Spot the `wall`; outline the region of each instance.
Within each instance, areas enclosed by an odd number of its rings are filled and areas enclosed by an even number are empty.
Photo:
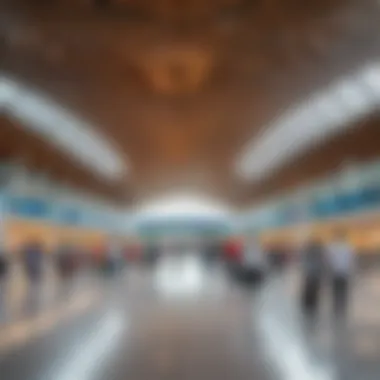
[[[38,178],[18,171],[16,176],[11,176],[9,181],[3,181],[4,185],[0,189],[0,231],[2,246],[11,252],[19,250],[24,243],[32,239],[42,242],[48,250],[53,250],[60,242],[71,243],[84,248],[104,245],[110,237],[115,238],[127,234],[124,224],[125,219],[123,210],[116,210],[109,205],[98,199],[91,198],[88,194],[82,194],[76,191],[47,183],[45,179]]]
[[[343,229],[346,234],[348,239],[357,250],[358,253],[365,254],[380,254],[380,211],[376,210],[362,213],[355,213],[348,216],[335,218],[319,221],[312,221],[308,223],[301,223],[281,228],[267,229],[260,234],[264,244],[269,244],[273,242],[279,242],[292,247],[296,247],[306,238],[311,234],[317,237],[323,241],[329,241],[336,231]]]
[[[47,251],[53,251],[61,242],[72,244],[82,248],[92,248],[106,244],[108,237],[107,232],[99,230],[76,226],[77,227],[63,226],[57,225],[45,221],[31,220],[14,217],[10,217],[4,224],[4,245],[9,252],[16,252],[26,243],[31,240],[37,240],[43,244]]]
[[[380,252],[380,165],[377,161],[358,168],[343,175],[338,174],[316,186],[295,193],[284,199],[278,199],[274,202],[263,207],[259,210],[253,210],[244,216],[244,228],[252,232],[259,233],[264,244],[269,244],[274,241],[279,241],[292,246],[297,245],[312,233],[325,241],[329,240],[337,229],[343,229],[354,246],[361,252]]]

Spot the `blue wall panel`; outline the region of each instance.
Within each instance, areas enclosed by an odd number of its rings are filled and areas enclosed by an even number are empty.
[[[50,219],[52,215],[52,206],[49,202],[39,198],[31,197],[8,197],[7,202],[7,210],[13,215],[18,217],[22,217],[30,219]]]

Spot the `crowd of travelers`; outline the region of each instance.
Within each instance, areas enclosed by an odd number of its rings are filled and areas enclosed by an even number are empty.
[[[239,239],[223,239],[210,240],[203,242],[200,250],[209,263],[216,260],[225,262],[229,271],[235,278],[246,281],[262,282],[269,272],[286,267],[292,261],[299,262],[302,276],[301,303],[304,312],[313,313],[318,309],[322,284],[329,284],[334,302],[334,309],[338,312],[345,310],[349,299],[350,282],[355,266],[355,253],[342,231],[335,231],[329,242],[323,242],[315,236],[311,236],[296,252],[279,243],[273,243],[264,247],[254,235]],[[40,281],[44,276],[47,261],[52,265],[57,275],[63,279],[68,278],[80,270],[94,269],[106,274],[112,274],[124,267],[126,263],[138,260],[150,265],[155,264],[163,252],[163,247],[152,243],[138,246],[134,245],[123,246],[114,241],[91,249],[84,249],[68,242],[63,242],[54,251],[48,250],[40,241],[32,239],[24,244],[14,256],[18,259],[28,280],[32,283]],[[0,278],[5,278],[10,271],[12,264],[6,252],[0,252]]]

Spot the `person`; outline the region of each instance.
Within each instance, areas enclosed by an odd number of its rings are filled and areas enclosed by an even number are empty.
[[[160,254],[160,249],[158,244],[156,243],[149,243],[146,249],[146,253],[145,256],[147,264],[152,265],[156,264],[157,260],[158,261]]]
[[[271,244],[270,244],[268,248],[268,255],[270,259],[271,266],[276,269],[281,269],[285,266],[286,254],[284,247],[282,246],[280,242],[275,242]]]
[[[346,311],[349,294],[349,289],[350,279],[353,273],[354,269],[355,254],[353,249],[347,241],[343,231],[337,231],[333,239],[328,246],[327,255],[329,270],[331,274],[333,299],[333,304],[335,312],[339,314]]]
[[[41,277],[43,269],[43,248],[41,244],[37,241],[32,241],[25,245],[22,251],[22,255],[24,266],[25,271],[27,276],[31,282],[38,282]]]
[[[60,276],[60,277],[64,278],[72,274],[73,270],[73,254],[71,246],[67,243],[62,243],[58,248],[56,255],[56,259],[57,271]]]
[[[319,306],[320,294],[320,290],[325,267],[324,250],[323,245],[316,238],[312,238],[306,245],[302,253],[303,281],[302,299],[301,301],[303,310],[308,314],[314,315]]]
[[[9,267],[8,259],[4,251],[0,251],[0,280],[1,280],[6,277],[6,276],[8,272],[8,265]]]
[[[115,272],[121,269],[122,267],[123,261],[121,243],[116,240],[111,240],[108,245],[108,261],[109,269],[111,272]]]
[[[105,271],[107,264],[107,252],[105,244],[100,244],[95,246],[93,252],[94,266],[97,270],[101,271]]]
[[[242,263],[242,268],[246,278],[251,281],[260,282],[264,277],[268,269],[268,259],[267,255],[259,244],[256,236],[249,236],[246,240],[244,247]]]
[[[219,256],[220,252],[220,248],[217,240],[206,240],[203,242],[204,256],[206,263],[210,264],[215,262]]]
[[[242,259],[243,253],[243,249],[242,245],[240,241],[236,239],[231,238],[225,241],[224,250],[224,255],[226,266],[226,268],[231,276],[235,277],[239,274],[239,270]]]
[[[225,242],[224,252],[226,259],[228,263],[235,263],[240,261],[242,256],[242,248],[240,242],[236,239],[230,239]]]

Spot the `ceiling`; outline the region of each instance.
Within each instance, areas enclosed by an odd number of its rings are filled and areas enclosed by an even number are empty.
[[[103,134],[124,159],[128,170],[114,181],[105,181],[58,149],[25,130],[26,121],[17,120],[5,111],[0,120],[0,153],[6,157],[22,157],[25,162],[56,177],[111,198],[129,202],[171,192],[203,192],[238,205],[279,193],[331,170],[348,157],[358,154],[352,135],[342,136],[333,140],[340,148],[324,145],[305,153],[302,164],[291,162],[279,170],[278,174],[258,183],[246,181],[237,175],[234,164],[246,142],[256,138],[275,117],[310,94],[378,58],[379,42],[380,4],[372,0],[216,0],[2,0],[0,6],[0,70],[2,75],[44,95]],[[367,136],[377,134],[378,119],[372,118],[356,131],[367,144],[372,142]]]

